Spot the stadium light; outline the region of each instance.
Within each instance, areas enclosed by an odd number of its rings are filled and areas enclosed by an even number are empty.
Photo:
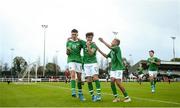
[[[175,62],[175,41],[176,37],[171,37],[171,38],[173,41],[173,59]]]
[[[13,79],[12,69],[13,65],[13,56],[14,48],[9,49],[11,50],[11,82]]]
[[[48,27],[48,25],[41,25],[44,31],[44,50],[43,63],[43,78],[45,75],[45,58],[46,46],[46,30]]]
[[[111,32],[113,33],[115,38],[116,38],[116,37],[118,34],[119,33],[115,31]]]
[[[56,50],[56,63],[55,67],[56,69],[55,70],[57,76],[57,70],[58,60],[58,56],[59,50]]]
[[[133,65],[133,61],[132,54],[129,54],[129,62],[132,67]]]

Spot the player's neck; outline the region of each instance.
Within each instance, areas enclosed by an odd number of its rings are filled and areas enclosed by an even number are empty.
[[[72,38],[73,41],[77,41],[79,39],[75,38]]]

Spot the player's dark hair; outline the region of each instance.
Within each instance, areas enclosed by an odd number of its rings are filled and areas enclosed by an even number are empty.
[[[115,39],[117,43],[117,45],[120,45],[120,40],[116,38]]]
[[[94,33],[92,32],[88,32],[87,34],[86,32],[86,37],[90,36],[94,36]]]
[[[78,30],[74,29],[70,32],[72,33],[75,32],[73,33],[78,33]]]
[[[152,52],[154,55],[154,50],[150,50],[149,52]]]

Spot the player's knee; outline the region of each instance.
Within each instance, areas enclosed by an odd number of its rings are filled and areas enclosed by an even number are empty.
[[[88,75],[87,80],[88,84],[90,82],[92,82],[92,78],[89,76]]]
[[[94,82],[96,80],[99,80],[98,75],[94,75],[93,78]]]
[[[117,79],[115,80],[116,84],[121,85],[121,79]]]
[[[75,79],[75,73],[71,73],[71,79]]]
[[[111,78],[111,83],[115,83],[115,78]]]
[[[79,80],[81,80],[81,75],[78,75],[77,78]]]

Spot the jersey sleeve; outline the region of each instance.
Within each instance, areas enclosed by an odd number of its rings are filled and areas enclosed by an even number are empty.
[[[85,44],[87,43],[83,40],[80,40],[81,44]]]
[[[148,66],[150,65],[150,60],[149,57],[146,61]]]
[[[108,58],[111,58],[110,53],[111,53],[110,51],[107,55]]]
[[[66,48],[69,47],[69,41],[67,41],[66,44]]]
[[[86,41],[82,40],[80,40],[81,46],[83,49],[85,47],[86,43]]]
[[[118,48],[120,47],[117,46],[115,46],[111,48],[113,51],[118,52]]]
[[[98,51],[97,50],[97,47],[94,43],[92,46],[92,49],[96,50],[94,52]]]
[[[155,57],[156,62],[160,62],[160,59],[156,57],[156,59]]]

